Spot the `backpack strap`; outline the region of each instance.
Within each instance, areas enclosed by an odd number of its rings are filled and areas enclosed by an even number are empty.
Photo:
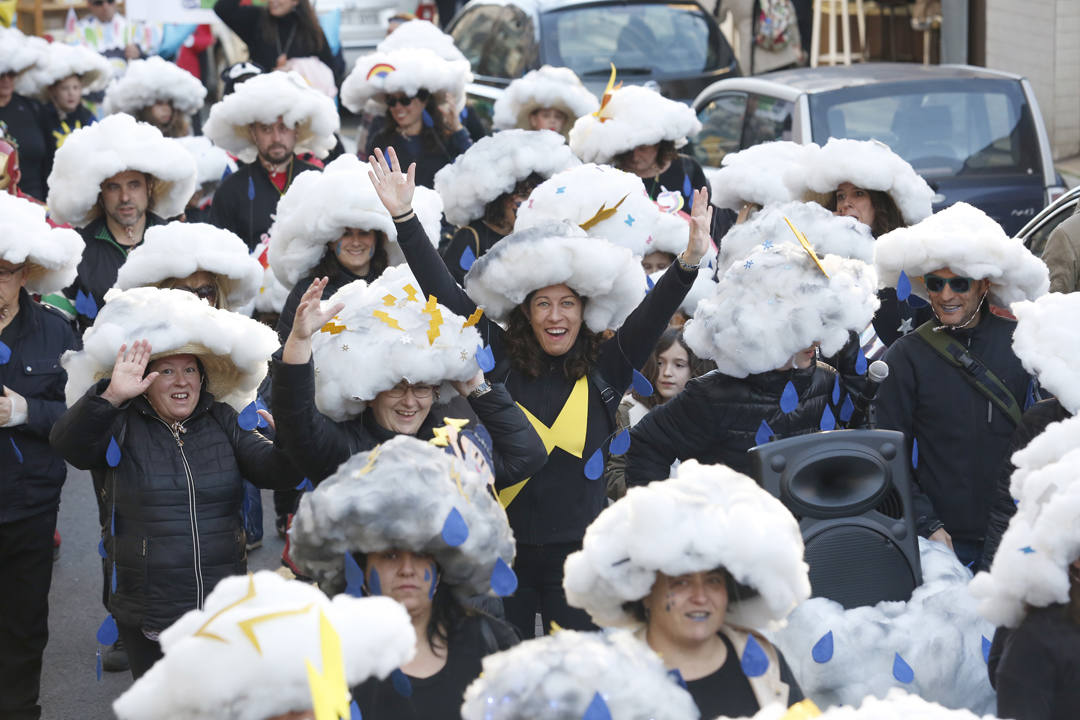
[[[614,388],[603,376],[595,366],[589,369],[588,377],[590,381],[596,387],[600,394],[601,399],[610,417],[614,420],[616,416],[622,397]]]
[[[964,371],[960,374],[965,380],[986,397],[1016,425],[1020,425],[1022,414],[1021,409],[1015,397],[1001,379],[983,362],[947,332],[936,332],[934,321],[930,320],[922,325],[914,332],[949,364]]]

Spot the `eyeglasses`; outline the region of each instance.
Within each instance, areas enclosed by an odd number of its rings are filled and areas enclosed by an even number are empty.
[[[416,97],[396,96],[387,96],[386,101],[387,108],[392,108],[399,104],[403,106],[409,105]]]
[[[10,269],[0,268],[0,282],[4,282],[9,280],[13,277],[22,272],[26,266],[25,262],[24,264]]]
[[[182,286],[177,288],[191,293],[203,300],[205,300],[212,305],[216,305],[217,299],[217,289],[211,285],[204,285],[196,288]]]
[[[925,275],[924,282],[928,291],[932,293],[937,293],[942,292],[946,283],[955,294],[963,294],[969,291],[974,280],[968,277],[958,277],[944,278],[934,275]]]
[[[404,397],[406,391],[411,391],[414,397],[418,399],[425,399],[432,396],[435,391],[434,386],[423,384],[412,384],[402,383],[385,392],[391,398],[399,398]]]

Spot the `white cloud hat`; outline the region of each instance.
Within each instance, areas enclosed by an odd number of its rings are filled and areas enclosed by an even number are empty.
[[[388,93],[402,93],[412,98],[422,89],[432,94],[444,92],[454,99],[458,107],[463,107],[466,83],[473,79],[468,60],[448,60],[426,47],[413,47],[375,52],[358,58],[352,71],[341,85],[341,100],[343,105],[354,112],[360,112],[368,100],[380,100]]]
[[[687,138],[700,132],[701,126],[693,109],[683,103],[663,97],[659,92],[642,86],[627,86],[610,91],[610,100],[597,112],[579,116],[568,136],[571,149],[586,163],[608,163],[618,155],[643,145],[653,145],[665,140],[674,142],[677,148],[686,145]]]
[[[73,75],[78,76],[83,85],[83,94],[96,92],[104,89],[113,75],[113,67],[103,56],[87,47],[80,45],[70,45],[59,43],[51,43],[36,64],[18,76],[15,89],[22,94],[35,97],[42,101],[48,101],[48,90],[52,85]]]
[[[201,82],[186,70],[158,56],[152,56],[148,58],[129,61],[123,76],[113,81],[106,90],[104,108],[106,114],[125,113],[132,115],[158,102],[169,102],[177,112],[187,115],[193,114],[203,107],[207,91]]]
[[[1080,355],[1080,333],[1076,332],[1076,321],[1080,314],[1080,294],[1048,293],[1033,301],[1020,301],[1012,304],[1011,309],[1017,320],[1012,339],[1013,351],[1028,372],[1038,377],[1039,383],[1054,395],[1070,413],[1075,414],[1080,410],[1080,372],[1076,360]]]
[[[47,223],[45,206],[5,193],[0,193],[0,259],[17,265],[27,263],[31,268],[25,287],[29,293],[43,295],[58,292],[74,282],[84,248],[84,241],[77,231],[67,228],[53,228]]]
[[[739,211],[744,203],[751,203],[764,207],[772,204],[789,202],[801,199],[807,190],[804,157],[818,146],[800,144],[789,141],[777,141],[758,144],[742,150],[724,155],[720,169],[708,173],[712,192],[711,203],[718,207]],[[706,130],[697,140],[707,151],[710,140]]]
[[[498,130],[517,128],[526,130],[531,129],[530,116],[536,109],[551,108],[562,111],[567,117],[564,133],[567,137],[576,119],[596,111],[599,107],[599,101],[583,84],[576,74],[569,68],[544,65],[511,82],[495,101],[493,111],[493,125]]]

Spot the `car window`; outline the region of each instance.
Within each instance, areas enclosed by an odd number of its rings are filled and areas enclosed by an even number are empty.
[[[878,140],[888,145],[926,178],[1010,174],[1039,175],[1042,171],[1031,113],[1019,84],[1012,80],[969,79],[913,83],[881,83],[810,95],[812,139],[820,144],[832,137]]]
[[[496,22],[486,46],[481,60],[473,66],[477,74],[486,76],[504,78],[517,78],[524,74],[525,70],[536,64],[538,49],[535,39],[535,32],[531,17],[519,8],[508,4],[503,10]]]
[[[1025,243],[1031,252],[1037,256],[1041,257],[1050,235],[1060,224],[1073,215],[1077,205],[1073,204],[1063,204],[1059,210],[1044,220],[1041,225],[1025,238]]]
[[[464,11],[454,24],[450,32],[456,45],[470,62],[473,68],[477,67],[483,56],[485,47],[491,37],[503,7],[499,5],[477,5]]]
[[[638,4],[595,5],[554,10],[541,15],[543,54],[545,63],[569,67],[584,79],[608,76],[612,62],[625,80],[633,80],[634,76],[700,74],[731,63],[730,48],[722,39],[716,27],[696,5]]]
[[[697,115],[703,126],[693,143],[693,152],[699,163],[708,167],[719,167],[725,155],[730,152],[738,151],[743,133],[743,124],[748,98],[745,92],[729,92],[717,96],[700,109]]]
[[[767,95],[750,94],[747,101],[746,121],[744,125],[740,149],[761,143],[782,140],[791,140],[793,103]]]

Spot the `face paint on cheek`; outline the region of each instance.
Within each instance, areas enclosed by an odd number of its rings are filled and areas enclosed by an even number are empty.
[[[368,572],[368,587],[371,595],[381,595],[381,584],[378,571],[373,566]]]

